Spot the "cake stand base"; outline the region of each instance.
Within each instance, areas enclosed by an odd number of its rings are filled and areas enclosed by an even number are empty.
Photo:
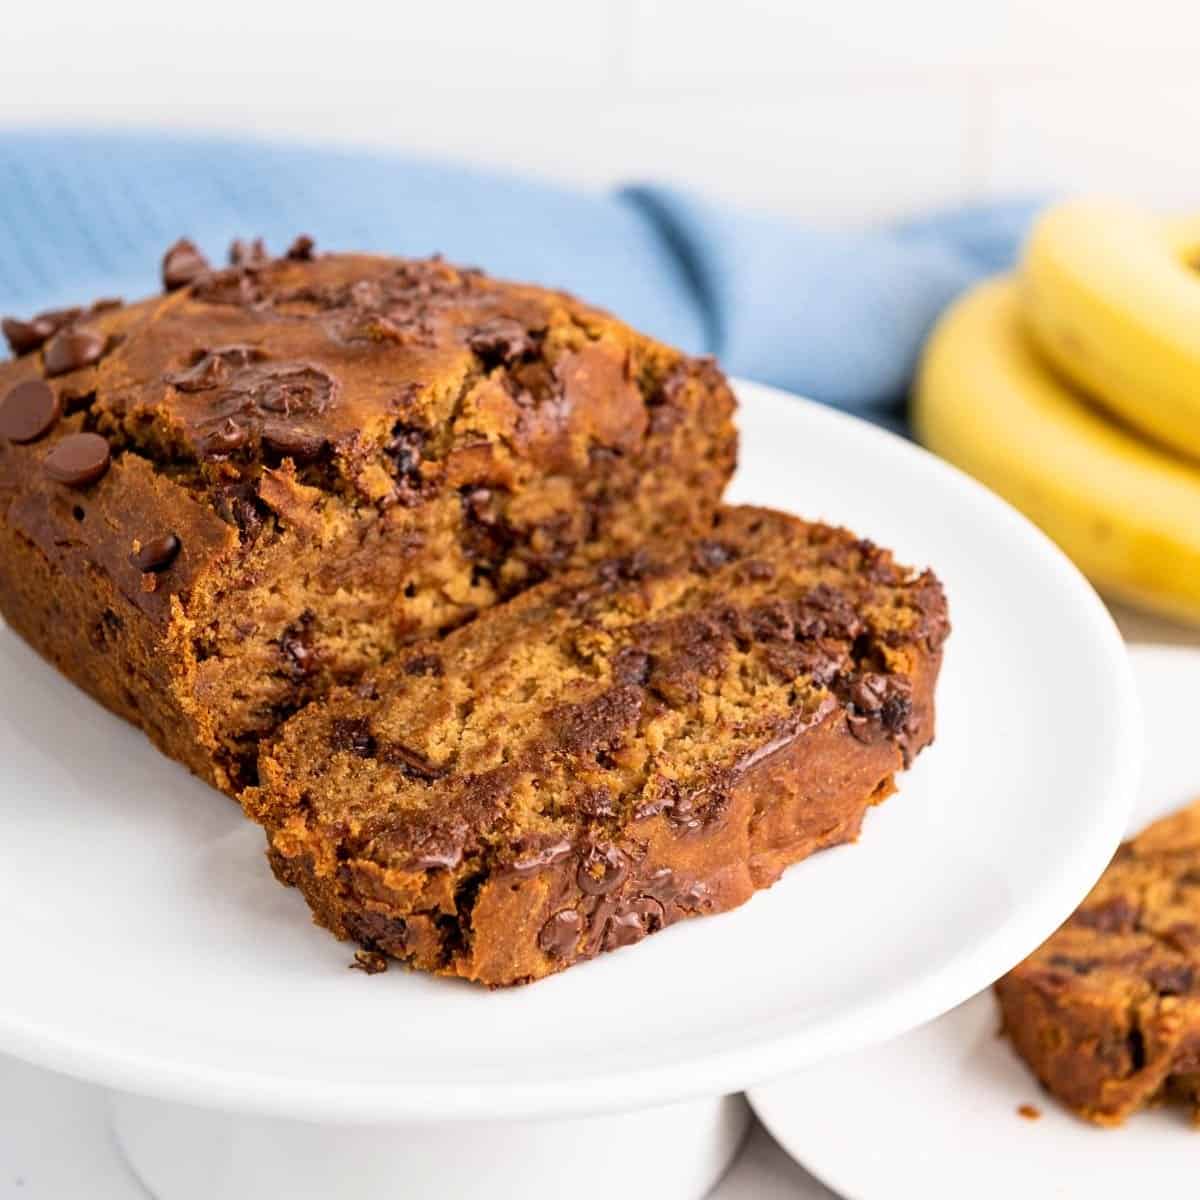
[[[657,1200],[701,1200],[729,1166],[749,1126],[749,1109],[741,1096],[729,1096],[625,1114],[558,1121],[456,1122],[432,1125],[335,1126],[230,1114],[113,1092],[111,1106],[114,1134],[133,1171],[157,1200],[258,1200],[273,1195],[295,1200],[329,1200],[333,1195],[375,1200],[438,1196],[438,1200],[455,1200],[482,1195],[611,1200],[616,1196],[653,1196]]]

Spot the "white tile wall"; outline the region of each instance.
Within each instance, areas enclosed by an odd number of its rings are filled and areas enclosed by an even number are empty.
[[[997,6],[1005,11],[1004,41],[996,47],[991,62],[1007,69],[1040,68],[1089,77],[1089,86],[1106,78],[1109,91],[1119,90],[1130,82],[1152,79],[1166,68],[1182,79],[1193,73],[1200,42],[1200,8],[1191,0],[998,0]]]
[[[635,0],[631,68],[634,80],[647,86],[667,87],[688,84],[720,88],[724,79],[759,88],[779,81],[832,76],[918,76],[930,70],[958,70],[986,61],[1004,25],[1004,4],[966,0],[778,0],[733,0],[727,3],[698,3],[694,0]]]
[[[1200,204],[1197,133],[1200,128],[1200,0],[722,0],[467,0],[309,5],[290,0],[109,0],[7,5],[1,25],[0,122],[106,122],[161,125],[386,145],[498,164],[595,186],[649,177],[693,185],[728,199],[828,223],[867,219],[1011,189],[1112,189],[1177,205]]]
[[[1068,79],[999,85],[991,93],[987,123],[991,148],[986,185],[996,191],[1037,188],[1065,191],[1084,186],[1094,190],[1117,193],[1165,207],[1200,209],[1200,154],[1192,153],[1192,144],[1200,144],[1200,75],[1189,81],[1172,81],[1168,74],[1163,81],[1150,78],[1125,79],[1119,86],[1099,79]]]

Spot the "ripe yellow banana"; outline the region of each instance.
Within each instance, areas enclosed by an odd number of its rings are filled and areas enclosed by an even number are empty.
[[[1200,623],[1200,469],[1122,429],[1059,381],[1036,355],[1021,324],[1017,288],[1012,277],[985,282],[956,303],[939,323],[926,347],[914,396],[914,425],[923,444],[990,486],[1042,527],[1101,589],[1113,596],[1176,617]]]
[[[1170,222],[1116,202],[1074,201],[1050,209],[1037,221],[1026,246],[1019,272],[1023,318],[1039,349],[1064,376],[1135,427],[1189,456],[1200,459],[1200,220]]]

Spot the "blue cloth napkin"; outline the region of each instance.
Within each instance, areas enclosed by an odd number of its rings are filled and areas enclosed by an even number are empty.
[[[642,185],[610,193],[588,192],[482,170],[382,154],[161,135],[31,131],[0,132],[0,312],[22,315],[104,294],[134,297],[156,291],[161,253],[177,236],[188,235],[217,260],[233,237],[262,236],[279,251],[300,231],[314,235],[319,247],[420,255],[440,251],[453,261],[482,267],[493,274],[566,288],[618,313],[632,324],[690,351],[717,354],[727,371],[783,387],[876,420],[896,424],[921,343],[943,306],[977,278],[1009,267],[1035,207],[1027,201],[959,209],[913,221],[852,232],[822,231],[786,218],[746,213],[679,190]]]

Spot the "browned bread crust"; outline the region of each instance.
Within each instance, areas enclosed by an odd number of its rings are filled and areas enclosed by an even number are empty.
[[[413,638],[445,631],[550,574],[702,522],[711,514],[734,465],[733,398],[721,375],[709,361],[691,359],[558,292],[497,282],[445,263],[343,255],[316,256],[302,238],[283,259],[269,259],[259,246],[235,246],[233,267],[214,271],[186,244],[173,248],[163,266],[168,295],[133,306],[111,304],[4,323],[17,359],[0,365],[0,612],[32,645],[107,707],[143,728],[160,748],[230,793],[253,780],[258,741],[304,703],[386,659]]]
[[[1112,863],[1078,910],[1047,942],[995,985],[1006,1033],[1043,1085],[1080,1115],[1100,1125],[1118,1125],[1140,1107],[1165,1100],[1181,1100],[1200,1117],[1200,801],[1152,825],[1119,849]]]
[[[416,645],[380,672],[293,717],[260,760],[260,786],[243,794],[248,810],[267,828],[271,861],[280,879],[302,889],[319,923],[363,946],[373,966],[385,953],[421,969],[497,985],[527,982],[633,941],[685,917],[733,908],[811,852],[856,838],[864,811],[892,791],[893,774],[933,737],[933,690],[948,627],[944,597],[936,578],[897,566],[889,554],[845,532],[759,508],[721,509],[706,537],[570,573],[540,585],[437,642]]]

